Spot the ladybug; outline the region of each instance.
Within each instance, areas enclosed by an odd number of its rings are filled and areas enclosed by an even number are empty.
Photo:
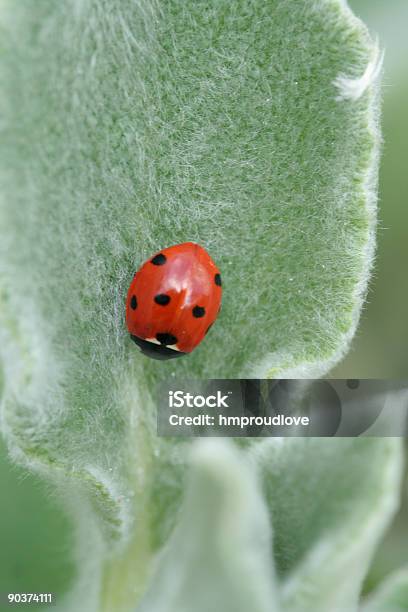
[[[170,359],[192,352],[203,339],[215,320],[220,309],[222,293],[221,273],[205,249],[196,243],[187,242],[163,249],[142,265],[135,275],[130,285],[126,302],[126,323],[132,339],[141,349],[144,354],[156,359]]]

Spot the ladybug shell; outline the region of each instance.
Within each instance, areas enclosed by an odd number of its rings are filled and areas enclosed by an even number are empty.
[[[220,308],[222,295],[221,278],[218,268],[204,248],[191,242],[165,248],[143,264],[136,273],[129,288],[126,304],[126,320],[128,329],[133,339],[145,353],[152,357],[162,359],[176,357],[192,351],[202,340],[217,316]]]

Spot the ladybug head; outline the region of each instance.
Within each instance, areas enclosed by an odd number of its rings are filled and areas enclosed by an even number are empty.
[[[151,342],[145,340],[134,335],[131,335],[132,340],[140,347],[142,353],[151,358],[159,360],[166,360],[176,358],[185,355],[186,353],[181,351],[175,350],[163,344],[158,344]]]

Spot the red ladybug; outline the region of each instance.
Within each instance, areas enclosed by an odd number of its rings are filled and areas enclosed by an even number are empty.
[[[222,298],[221,278],[219,270],[205,249],[194,243],[188,242],[164,249],[145,262],[136,273],[129,288],[126,304],[126,318],[127,326],[132,338],[139,346],[144,354],[157,359],[169,359],[189,353],[201,342],[218,315]]]

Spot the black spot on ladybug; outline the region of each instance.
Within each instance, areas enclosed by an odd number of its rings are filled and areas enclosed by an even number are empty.
[[[199,318],[203,317],[205,314],[205,308],[200,306],[195,306],[193,309],[192,313],[194,317]]]
[[[159,345],[145,340],[136,336],[131,335],[132,340],[140,347],[142,353],[147,356],[154,359],[159,360],[166,360],[181,357],[187,353],[175,350],[163,345]]]
[[[137,299],[135,295],[133,295],[131,299],[130,305],[133,310],[136,310],[138,304],[137,303]]]
[[[152,258],[151,263],[154,265],[160,266],[165,264],[167,260],[166,256],[162,253],[158,253],[155,257]]]
[[[213,323],[211,323],[207,328],[205,334],[209,334],[208,333],[213,325]]]
[[[168,305],[171,299],[169,295],[163,294],[159,294],[154,297],[155,304],[156,303],[163,306]]]
[[[173,335],[169,333],[165,332],[161,333],[157,333],[156,335],[156,339],[163,345],[173,345],[177,343],[177,338]]]
[[[219,273],[216,273],[214,277],[215,284],[218,286],[220,286],[222,285],[221,276]]]

